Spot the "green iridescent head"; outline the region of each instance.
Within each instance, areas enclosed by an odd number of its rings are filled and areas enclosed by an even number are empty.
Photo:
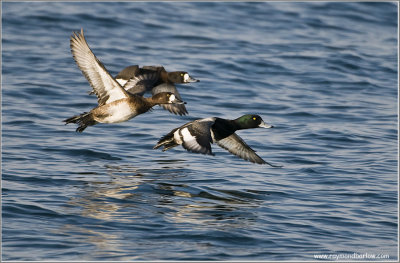
[[[248,114],[240,117],[235,120],[240,126],[242,129],[253,128],[261,127],[262,128],[273,128],[273,126],[265,123],[259,115],[254,115]]]

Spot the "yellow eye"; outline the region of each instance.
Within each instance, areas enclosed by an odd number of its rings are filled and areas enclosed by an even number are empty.
[[[180,74],[183,78],[184,74],[183,73]]]
[[[256,120],[256,117],[253,117],[253,120]]]
[[[170,97],[170,94],[167,94],[168,97]]]

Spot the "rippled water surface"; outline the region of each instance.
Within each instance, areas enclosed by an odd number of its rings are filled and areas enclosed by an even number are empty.
[[[274,2],[262,3],[161,2],[100,3],[2,2],[2,246],[3,260],[314,260],[314,255],[366,253],[381,255],[397,261],[398,198],[397,123],[398,72],[397,51],[397,3]],[[89,110],[97,104],[96,98],[87,94],[90,87],[72,58],[69,46],[70,34],[84,27],[87,42],[113,76],[127,65],[163,65],[168,71],[185,70],[202,82],[178,86],[189,112],[188,116],[175,116],[159,108],[124,123],[90,127],[81,134],[75,132],[75,125],[63,126],[62,119]],[[236,118],[247,113],[257,113],[276,128],[246,130],[237,132],[266,161],[284,166],[277,168],[245,162],[213,144],[214,157],[188,153],[180,147],[164,152],[151,149],[159,138],[170,130],[191,120],[213,116]]]

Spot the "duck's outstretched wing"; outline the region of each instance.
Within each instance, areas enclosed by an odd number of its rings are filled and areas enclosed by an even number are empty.
[[[170,92],[174,94],[179,100],[183,100],[182,99],[179,93],[174,84],[168,83],[162,83],[152,89],[152,95],[159,94],[157,93],[164,92]],[[161,106],[166,110],[167,110],[172,113],[179,115],[184,115],[188,114],[188,113],[184,104],[162,104]]]
[[[271,164],[262,159],[260,156],[258,156],[254,150],[244,142],[242,138],[237,135],[238,134],[233,133],[233,134],[225,138],[218,141],[217,142],[218,145],[223,148],[227,150],[231,153],[243,159],[254,163],[261,164],[267,164],[273,167],[280,167]]]
[[[140,70],[138,65],[132,65],[125,68],[118,73],[115,78],[118,83],[123,87],[130,79],[136,76],[139,72],[139,70]]]
[[[125,90],[131,94],[136,94],[142,96],[146,91],[150,91],[154,86],[159,79],[159,72],[155,71],[147,70],[141,70],[142,72],[141,73],[131,77],[126,83],[123,87]]]
[[[139,71],[140,69],[138,65],[132,65],[125,68],[116,75],[115,79],[120,85],[122,87],[132,78],[133,78],[139,74]],[[93,90],[89,92],[89,95],[95,94]]]
[[[80,33],[74,32],[70,39],[70,43],[71,51],[76,62],[78,66],[81,70],[83,74],[89,82],[94,92],[98,98],[98,102],[99,106],[110,103],[110,102],[129,97],[129,95],[109,73],[102,63],[98,60],[89,47],[86,41],[83,32],[82,28]]]

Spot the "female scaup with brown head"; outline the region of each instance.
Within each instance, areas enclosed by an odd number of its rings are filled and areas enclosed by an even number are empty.
[[[94,92],[98,98],[98,106],[89,112],[74,116],[65,120],[66,124],[71,123],[76,123],[80,126],[75,131],[82,132],[88,126],[94,125],[98,123],[117,123],[126,121],[138,115],[146,112],[156,105],[171,104],[173,103],[180,104],[184,103],[171,92],[161,92],[149,98],[144,98],[140,96],[131,94],[124,90],[120,85],[109,73],[102,63],[96,57],[90,49],[83,34],[83,28],[80,33],[74,33],[70,41],[71,51],[76,62],[83,74],[87,79],[92,87]]]
[[[150,92],[154,95],[161,92],[172,92],[178,99],[182,100],[182,99],[175,85],[176,84],[181,84],[199,82],[199,80],[193,78],[186,71],[181,71],[167,72],[163,66],[144,66],[140,68],[138,65],[132,65],[125,68],[120,72],[119,72],[115,78],[118,83],[127,91],[132,94],[143,96],[145,92]],[[175,114],[181,115],[185,115],[188,113],[186,107],[182,104],[163,104],[163,108]],[[93,91],[88,94],[94,94]]]

